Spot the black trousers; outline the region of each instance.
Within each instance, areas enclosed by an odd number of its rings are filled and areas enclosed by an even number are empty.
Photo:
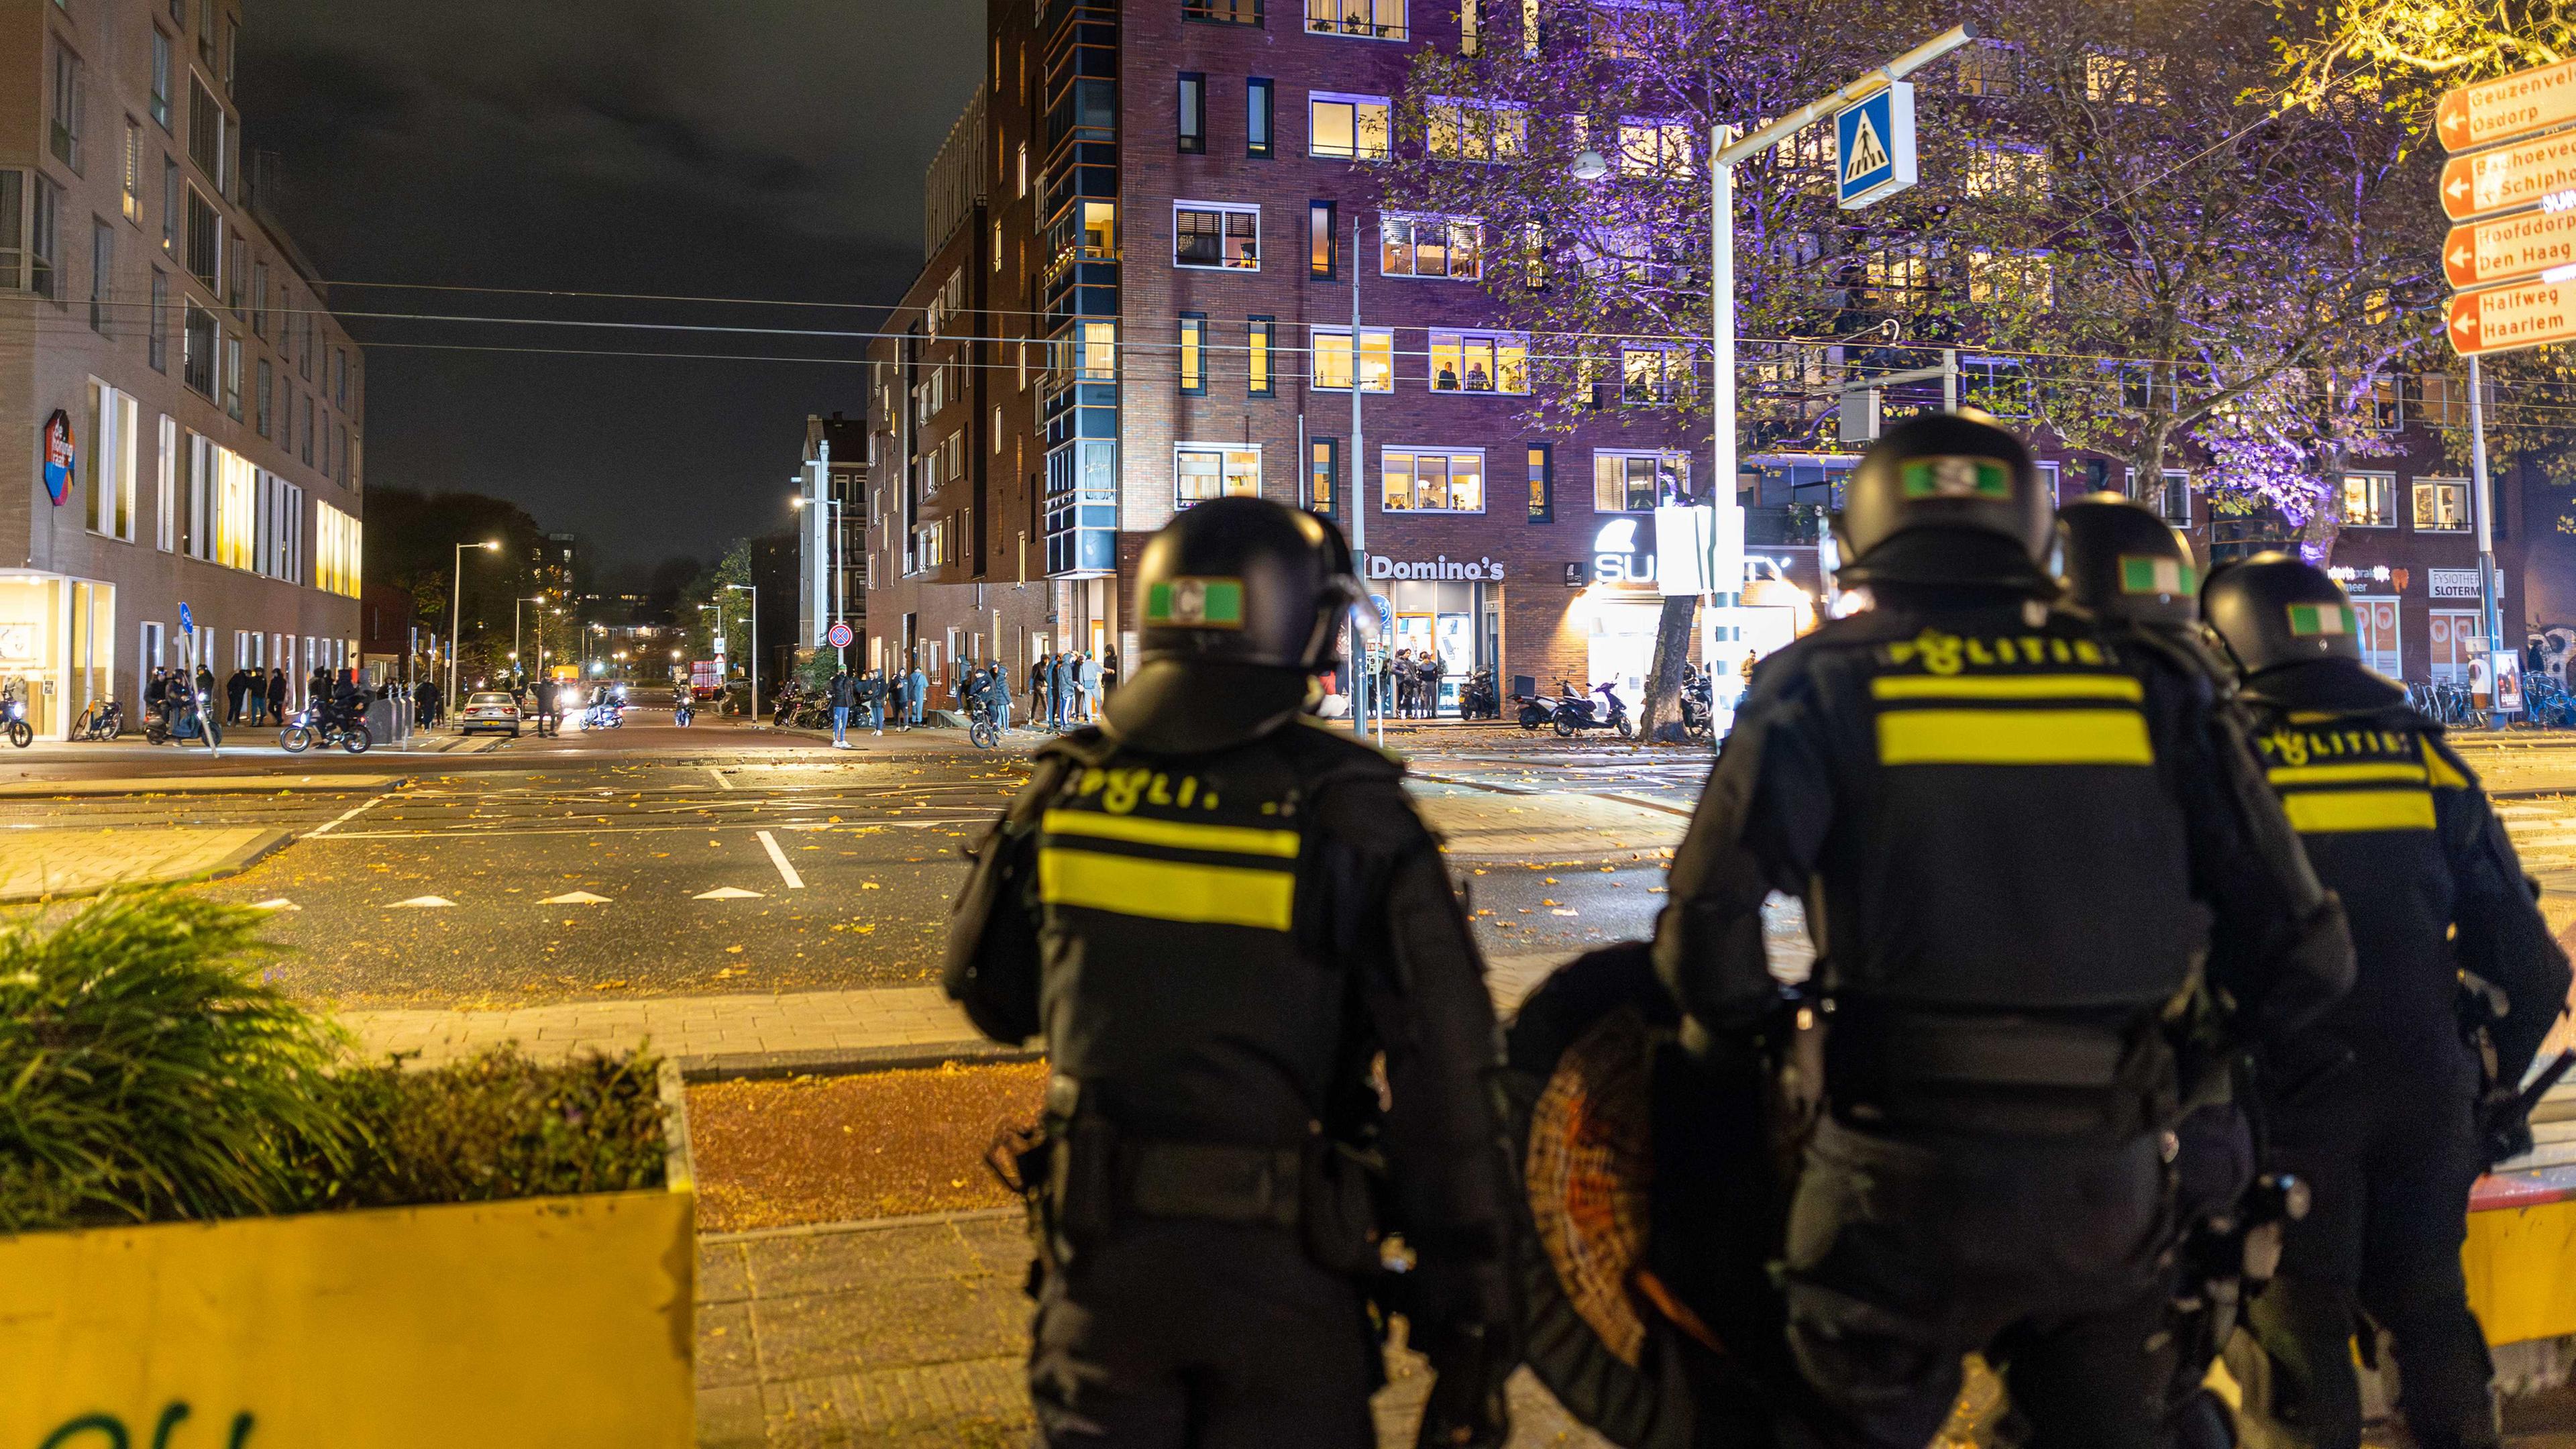
[[[2002,1373],[2032,1449],[2147,1449],[2163,1442],[2163,1402],[2171,1375],[2170,1268],[2161,1261],[2170,1230],[2169,1187],[2155,1137],[2113,1141],[1880,1133],[1829,1120],[1816,1131],[1791,1205],[1786,1247],[1788,1343],[1810,1398],[1786,1438],[1843,1449],[1921,1449],[1940,1429],[1962,1385],[1964,1353],[1982,1350]]]
[[[2491,1358],[2467,1299],[2461,1260],[2469,1192],[2482,1168],[2473,1121],[2474,1068],[2458,1048],[2444,1041],[2402,1063],[2369,1052],[2299,1103],[2273,1107],[2269,1117],[2274,1165],[2306,1176],[2313,1192],[2310,1215],[2288,1227],[2279,1277],[2249,1308],[2249,1324],[2266,1359],[2264,1416],[2320,1449],[2354,1449],[2361,1435],[2359,1390],[2350,1346],[2358,1308],[2392,1335],[2403,1414],[2420,1449],[2497,1444]]]
[[[1312,1263],[1293,1231],[1196,1221],[1149,1220],[1125,1225],[1108,1241],[1089,1250],[1066,1273],[1049,1273],[1040,1295],[1029,1365],[1031,1395],[1043,1444],[1055,1449],[1369,1449],[1377,1443],[1368,1398],[1382,1379],[1382,1361],[1356,1288]]]

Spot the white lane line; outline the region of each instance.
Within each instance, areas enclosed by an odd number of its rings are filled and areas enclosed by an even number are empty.
[[[757,836],[790,890],[805,889],[805,884],[776,841],[770,830],[759,830]]]
[[[718,786],[726,790],[731,790],[735,788],[722,770],[717,767],[707,767],[709,772],[714,778]]]
[[[335,829],[389,799],[392,795],[388,793],[375,796],[350,809],[338,817],[307,833],[304,838],[309,839],[329,834]]]

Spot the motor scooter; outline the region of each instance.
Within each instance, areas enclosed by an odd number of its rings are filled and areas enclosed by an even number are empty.
[[[1595,710],[1588,697],[1569,697],[1560,701],[1551,718],[1554,731],[1560,738],[1572,738],[1582,731],[1592,729],[1614,729],[1622,739],[1634,740],[1634,722],[1616,693],[1613,683],[1595,685],[1594,691],[1606,700],[1606,714]]]

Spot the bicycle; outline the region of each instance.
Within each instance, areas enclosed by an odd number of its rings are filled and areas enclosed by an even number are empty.
[[[124,727],[121,704],[112,700],[94,701],[85,707],[74,722],[72,736],[75,740],[96,742],[113,740],[120,736]]]
[[[1001,729],[993,711],[988,707],[978,707],[971,718],[968,735],[970,741],[977,749],[990,750],[996,748],[1001,740]]]
[[[317,744],[326,749],[336,745],[353,755],[365,753],[371,744],[362,709],[352,720],[317,719],[318,710],[308,709],[293,716],[280,733],[280,744],[288,753],[300,753]]]

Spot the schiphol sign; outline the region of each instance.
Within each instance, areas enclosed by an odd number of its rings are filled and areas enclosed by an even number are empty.
[[[1501,582],[1505,576],[1505,565],[1486,556],[1474,561],[1451,560],[1444,554],[1427,561],[1398,560],[1379,554],[1370,554],[1367,563],[1368,578],[1372,581],[1446,581]]]

